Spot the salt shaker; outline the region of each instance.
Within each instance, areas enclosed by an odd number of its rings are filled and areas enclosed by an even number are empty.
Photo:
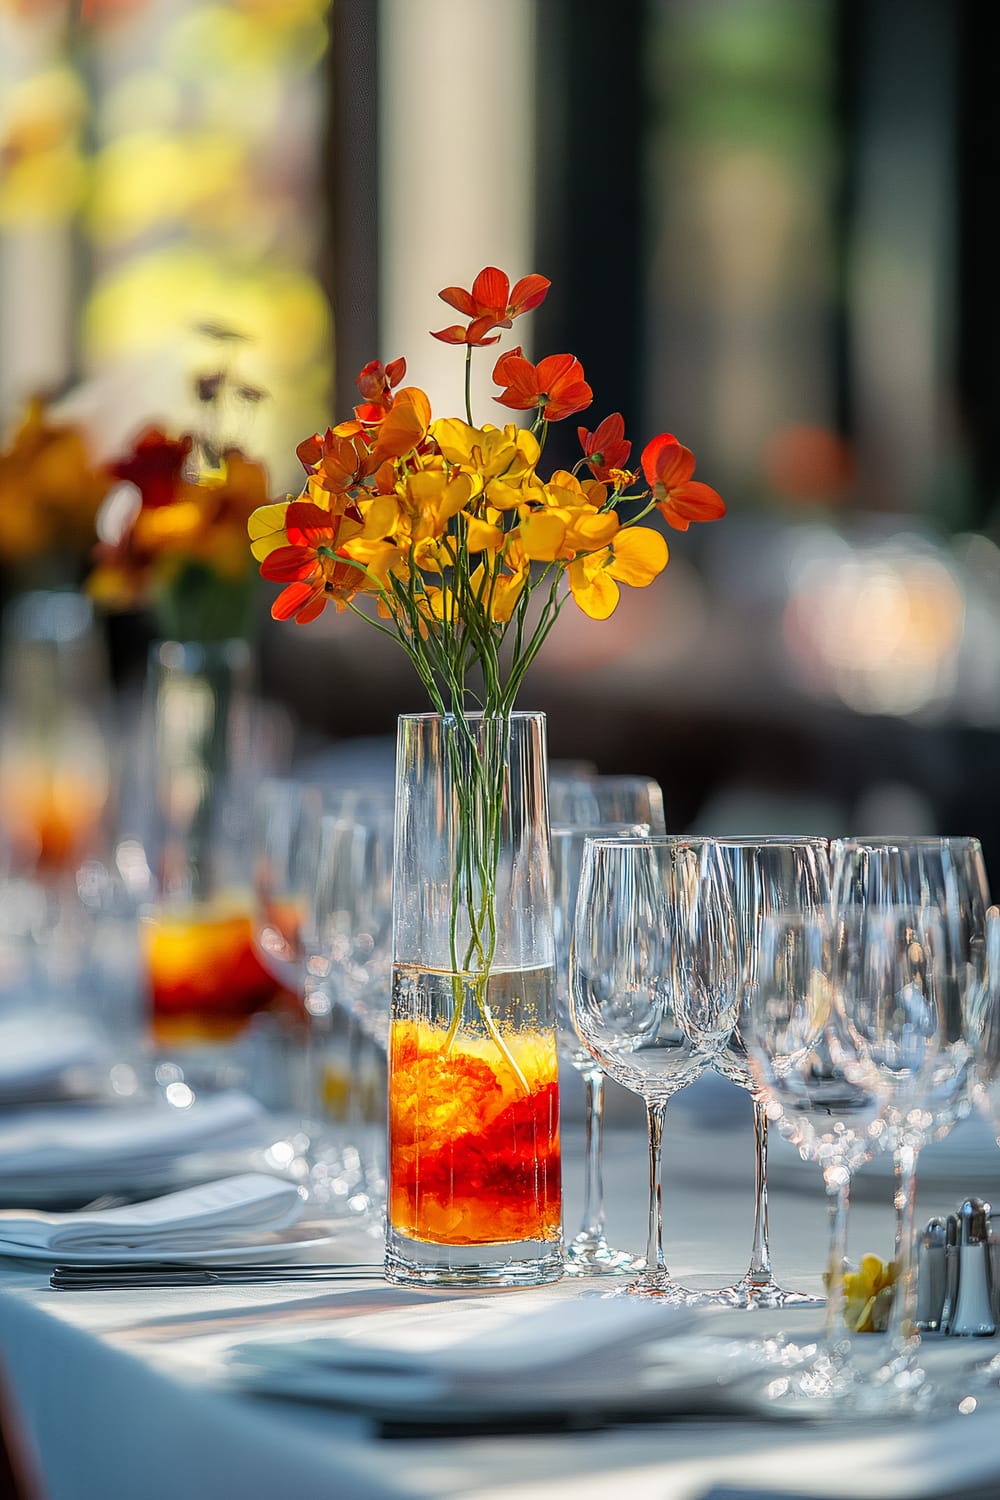
[[[916,1325],[921,1332],[937,1332],[941,1328],[946,1292],[946,1224],[943,1218],[931,1218],[919,1238]]]
[[[991,1305],[989,1251],[988,1241],[990,1206],[979,1199],[971,1198],[964,1202],[959,1212],[960,1239],[958,1296],[949,1332],[955,1336],[987,1336],[995,1333],[996,1325]]]

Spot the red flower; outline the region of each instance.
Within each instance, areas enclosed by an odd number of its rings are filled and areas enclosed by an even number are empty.
[[[288,545],[269,552],[260,565],[260,575],[268,580],[289,583],[272,604],[271,615],[279,621],[295,617],[297,624],[305,624],[315,619],[332,599],[341,604],[353,596],[364,584],[364,576],[360,569],[336,551],[344,518],[305,501],[290,503],[284,519]]]
[[[504,388],[496,401],[516,410],[540,409],[546,421],[556,421],[582,410],[592,402],[592,390],[583,377],[583,367],[575,357],[568,354],[548,356],[535,365],[524,359],[520,346],[500,357],[493,371],[493,380]]]
[[[510,328],[514,318],[539,306],[546,296],[550,283],[547,278],[534,274],[521,278],[511,290],[509,277],[496,267],[486,267],[477,275],[470,291],[451,286],[438,293],[441,300],[472,320],[466,328],[457,324],[431,334],[434,338],[451,343],[467,343],[473,347],[496,343],[499,336],[487,337],[495,327]]]
[[[143,508],[152,509],[172,503],[183,480],[183,470],[193,447],[193,438],[188,434],[176,441],[169,439],[161,429],[151,426],[140,434],[129,457],[110,467],[110,473],[119,479],[133,483],[140,491]]]
[[[624,438],[624,420],[620,413],[614,413],[602,421],[592,434],[582,426],[578,428],[578,436],[593,476],[604,483],[614,483],[613,470],[624,470],[631,450],[631,442]]]
[[[643,451],[641,461],[645,477],[651,488],[656,505],[670,526],[681,531],[686,531],[692,521],[712,521],[726,514],[726,506],[718,492],[709,485],[691,479],[695,466],[694,454],[670,434],[660,434],[649,442]]]

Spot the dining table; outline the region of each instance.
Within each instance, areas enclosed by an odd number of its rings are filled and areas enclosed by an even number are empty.
[[[451,1500],[606,1500],[761,1500],[767,1496],[825,1500],[967,1500],[1000,1494],[1000,1396],[974,1369],[1000,1351],[1000,1339],[925,1338],[920,1352],[931,1378],[942,1374],[940,1403],[919,1415],[788,1414],[777,1402],[742,1411],[699,1399],[643,1402],[633,1413],[618,1400],[593,1401],[605,1378],[612,1398],[621,1367],[609,1353],[606,1334],[635,1307],[620,1277],[566,1276],[548,1286],[501,1289],[412,1287],[389,1284],[381,1274],[382,1243],[372,1228],[342,1216],[331,1218],[329,1236],[289,1259],[327,1268],[330,1280],[262,1278],[231,1284],[55,1288],[49,1261],[0,1257],[0,1359],[11,1417],[19,1424],[43,1500],[227,1500]],[[694,1289],[728,1285],[745,1269],[750,1247],[753,1194],[752,1108],[748,1094],[708,1073],[670,1101],[664,1140],[664,1247],[673,1276]],[[478,1415],[453,1421],[449,1401],[420,1396],[367,1402],[362,1374],[327,1392],[260,1379],[259,1350],[278,1349],[284,1371],[295,1373],[296,1352],[316,1338],[407,1350],[411,1362],[456,1340],[504,1351],[507,1393],[521,1383],[523,1399],[512,1408],[491,1400],[488,1380]],[[822,1298],[828,1214],[821,1173],[773,1129],[769,1157],[769,1222],[774,1271],[782,1284]],[[645,1249],[649,1199],[645,1121],[639,1101],[614,1092],[605,1134],[604,1171],[608,1234],[615,1245],[641,1255]],[[1000,1202],[1000,1151],[984,1123],[972,1116],[922,1153],[917,1218],[950,1213],[971,1194]],[[699,1331],[721,1343],[778,1336],[806,1345],[821,1334],[824,1311],[820,1300],[776,1311],[711,1308],[697,1313]],[[857,1173],[850,1220],[850,1252],[890,1257],[893,1231],[892,1161],[878,1158]],[[563,1122],[564,1221],[570,1233],[581,1214],[584,1152],[580,1114],[566,1107]],[[574,1369],[592,1395],[577,1411],[571,1398],[553,1408],[545,1393],[554,1378],[571,1391]],[[588,1350],[584,1332],[596,1310],[605,1342]],[[539,1336],[552,1327],[555,1366],[538,1357]],[[536,1363],[518,1366],[519,1343],[534,1339]],[[653,1308],[668,1332],[677,1309]]]

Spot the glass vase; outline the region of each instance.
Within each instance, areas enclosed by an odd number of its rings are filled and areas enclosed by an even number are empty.
[[[251,880],[247,866],[252,734],[248,646],[240,640],[205,643],[166,641],[152,647],[145,708],[147,777],[143,798],[144,843],[151,874],[151,898],[141,912],[140,935],[151,1039],[155,1048],[193,1063],[198,1052],[232,1042],[255,1014],[272,1004],[279,987],[257,958],[253,943]]]
[[[393,972],[389,1045],[386,1276],[406,1284],[531,1285],[556,1280],[563,1274],[558,1072],[553,1002],[554,955],[550,887],[544,715],[518,712],[509,716],[404,715],[398,722],[393,898]]]

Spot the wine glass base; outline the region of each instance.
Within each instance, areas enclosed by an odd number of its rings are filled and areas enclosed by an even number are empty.
[[[737,1282],[723,1288],[704,1294],[714,1305],[735,1308],[775,1310],[797,1307],[818,1309],[825,1306],[825,1297],[784,1288],[772,1280],[762,1281],[747,1275]]]
[[[667,1271],[647,1272],[644,1268],[644,1261],[636,1261],[633,1267],[639,1273],[632,1280],[603,1294],[605,1298],[622,1296],[637,1297],[667,1305],[690,1307],[701,1305],[703,1294],[689,1289],[674,1280]]]
[[[605,1239],[579,1235],[564,1250],[564,1275],[572,1277],[608,1277],[633,1275],[640,1265],[635,1255],[612,1248]]]

